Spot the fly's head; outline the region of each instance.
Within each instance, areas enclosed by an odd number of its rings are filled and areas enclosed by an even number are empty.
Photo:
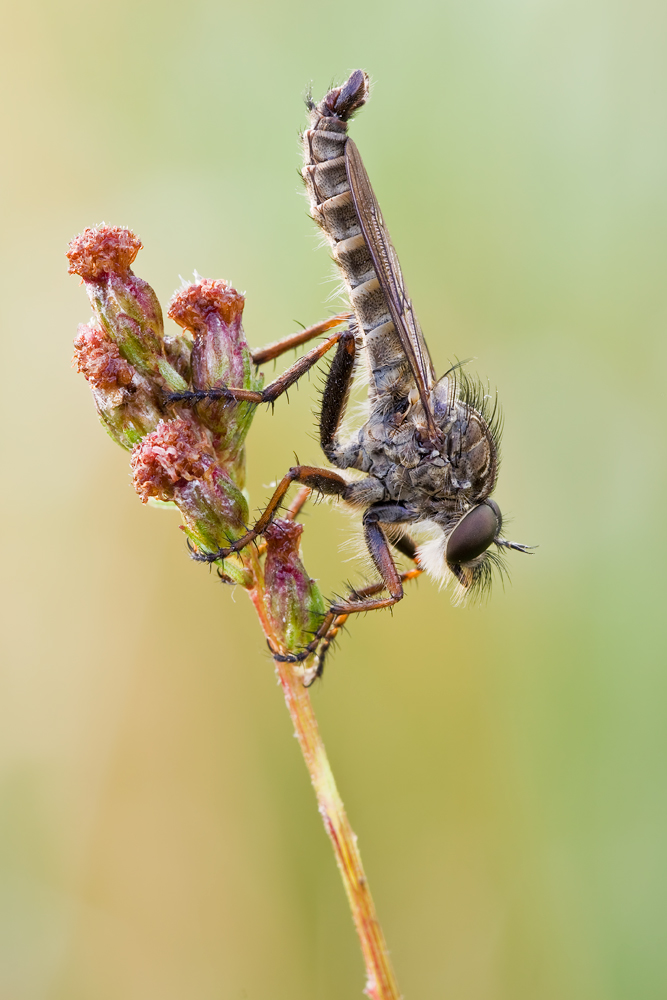
[[[502,516],[498,505],[492,499],[487,499],[473,506],[463,515],[445,537],[443,556],[446,567],[458,583],[455,599],[457,603],[476,593],[483,594],[490,586],[494,569],[504,574],[504,564],[500,554],[490,549],[493,543],[499,544],[502,525]]]

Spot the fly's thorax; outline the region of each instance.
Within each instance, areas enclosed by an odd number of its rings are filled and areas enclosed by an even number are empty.
[[[472,502],[478,502],[489,496],[495,485],[499,462],[498,445],[501,429],[501,416],[496,401],[489,407],[489,395],[480,382],[455,369],[439,380],[431,389],[430,402],[435,421],[443,435],[443,443],[440,449],[441,455],[450,470],[452,491],[466,497]]]
[[[456,470],[448,459],[425,443],[426,428],[418,404],[405,413],[398,409],[391,411],[372,410],[369,419],[359,431],[356,442],[357,450],[354,467],[382,481],[387,491],[387,498],[409,506],[414,510],[414,520],[460,517],[463,510],[476,501],[474,488],[461,488]]]
[[[441,454],[451,467],[452,486],[458,490],[464,491],[471,501],[478,501],[490,495],[495,485],[498,466],[498,454],[496,442],[487,422],[482,415],[465,403],[457,402],[452,409]]]
[[[404,481],[403,493],[412,491],[421,498],[420,502],[423,507],[428,507],[430,512],[428,516],[432,516],[441,510],[443,502],[447,504],[455,503],[456,490],[452,482],[452,468],[441,458],[431,459],[423,458],[414,468],[406,471],[403,477]]]

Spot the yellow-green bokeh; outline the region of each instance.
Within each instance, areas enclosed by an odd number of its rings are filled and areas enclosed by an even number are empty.
[[[498,502],[512,517],[511,536],[540,546],[534,558],[511,557],[512,584],[481,608],[453,609],[444,593],[422,580],[395,611],[351,623],[313,696],[336,773],[356,829],[405,1000],[662,1000],[667,994],[667,799],[664,529],[667,197],[666,9],[648,0],[297,2],[27,2],[3,5],[2,126],[3,615],[0,997],[9,1000],[334,1000],[361,995],[362,968],[338,877],[257,624],[243,592],[231,593],[188,558],[174,515],[142,507],[129,485],[127,459],[97,425],[86,384],[68,366],[76,324],[90,316],[83,289],[65,273],[65,243],[83,227],[100,221],[131,226],[146,244],[135,266],[166,302],[182,273],[229,278],[247,294],[246,331],[256,346],[328,314],[330,264],[312,232],[296,171],[303,91],[311,79],[316,95],[357,65],[371,72],[375,93],[353,128],[394,238],[438,370],[466,356],[500,390],[506,425]],[[294,458],[317,462],[313,381],[255,421],[249,443],[249,486],[255,507]],[[337,550],[353,528],[347,516],[323,504],[306,517],[305,561],[329,593],[357,571]]]

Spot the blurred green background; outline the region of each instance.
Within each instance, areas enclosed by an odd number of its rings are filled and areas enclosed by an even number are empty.
[[[667,8],[650,0],[323,2],[27,2],[4,5],[2,48],[3,563],[2,764],[0,998],[7,1000],[334,1000],[362,995],[363,970],[338,876],[258,626],[245,595],[224,588],[188,558],[174,515],[142,507],[129,484],[127,459],[98,426],[85,381],[70,369],[71,339],[91,311],[77,279],[67,276],[64,249],[75,232],[100,221],[131,226],[145,242],[135,268],[166,302],[183,274],[228,278],[247,293],[246,332],[256,347],[330,313],[331,265],[309,222],[297,175],[303,92],[311,80],[316,97],[358,65],[370,71],[376,90],[353,130],[383,208],[439,372],[457,355],[499,387],[506,423],[498,502],[512,518],[511,537],[540,546],[534,558],[511,557],[512,584],[481,607],[457,609],[425,579],[394,612],[351,623],[313,696],[339,784],[351,815],[406,1000],[655,1000],[667,996],[667,866],[664,441],[667,202]],[[312,417],[315,379],[270,412],[258,412],[249,443],[249,486],[256,508],[293,460],[320,461]],[[356,571],[338,548],[352,531],[348,516],[323,504],[306,516],[305,562],[328,593]]]

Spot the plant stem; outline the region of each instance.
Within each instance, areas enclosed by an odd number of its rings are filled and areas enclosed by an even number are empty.
[[[363,868],[356,837],[351,827],[331,769],[320,733],[308,690],[292,664],[277,662],[276,667],[293,724],[316,795],[321,816],[333,846],[337,862],[344,884],[365,962],[367,979],[364,993],[372,1000],[400,1000],[400,994],[381,927]]]
[[[346,892],[360,943],[366,970],[366,984],[364,992],[370,1000],[402,1000],[400,994],[385,941],[363,867],[356,837],[351,827],[331,769],[312,705],[308,689],[304,687],[303,678],[294,664],[276,662],[276,669],[299,744],[310,776],[326,831],[330,838]],[[256,588],[250,591],[250,596],[256,608],[266,637],[275,649],[278,644],[266,616],[261,576],[256,574]]]

